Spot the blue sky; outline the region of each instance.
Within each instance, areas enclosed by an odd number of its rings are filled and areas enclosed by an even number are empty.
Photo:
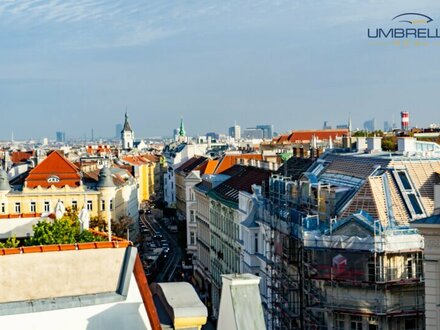
[[[404,12],[421,12],[434,18],[429,27],[440,27],[440,2],[431,1],[335,1],[276,1],[176,1],[0,0],[0,139],[9,139],[12,129],[17,139],[46,137],[53,138],[57,130],[65,131],[67,136],[82,137],[94,128],[95,136],[113,136],[116,123],[122,121],[126,106],[137,137],[167,135],[178,125],[180,116],[184,117],[187,133],[194,135],[212,131],[225,132],[235,121],[243,127],[272,122],[278,132],[302,128],[320,128],[326,119],[334,125],[346,122],[350,112],[355,127],[361,127],[364,120],[375,117],[379,126],[386,120],[399,122],[399,111],[410,110],[412,124],[421,126],[440,121],[437,96],[440,79],[440,43],[421,46],[372,45],[367,38],[367,28],[390,26],[393,17]]]

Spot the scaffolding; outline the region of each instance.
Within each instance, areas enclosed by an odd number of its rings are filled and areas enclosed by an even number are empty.
[[[374,235],[364,237],[339,235],[330,229],[338,226],[329,226],[330,230],[322,232],[322,217],[316,206],[320,195],[313,196],[311,187],[306,187],[309,193],[309,198],[300,195],[303,189],[300,183],[288,177],[274,175],[269,181],[263,208],[259,212],[260,224],[264,225],[266,244],[266,268],[268,276],[267,289],[267,321],[269,329],[341,329],[337,322],[346,322],[352,325],[359,321],[369,329],[393,329],[398,324],[406,324],[402,329],[423,329],[424,305],[424,290],[422,260],[422,238],[413,229],[402,227],[382,228],[379,221],[373,221],[364,211],[354,215],[358,222],[373,223]]]
[[[294,222],[291,216],[291,211],[293,204],[291,189],[294,183],[288,178],[279,179],[278,176],[270,179],[268,194],[265,199],[264,206],[261,211],[260,218],[261,223],[265,226],[267,250],[266,248],[268,282],[266,295],[268,298],[268,319],[267,317],[268,328],[273,330],[282,329],[304,329],[303,302],[304,297],[303,292],[303,249],[302,240],[293,235],[292,225]]]

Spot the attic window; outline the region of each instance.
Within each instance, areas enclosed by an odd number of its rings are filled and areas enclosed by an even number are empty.
[[[412,190],[412,187],[410,183],[408,178],[407,177],[406,173],[402,171],[399,171],[398,174],[402,183],[403,187],[407,190]]]
[[[60,182],[60,178],[58,176],[54,175],[53,175],[47,178],[47,180],[48,183],[56,183]]]
[[[422,215],[423,213],[423,211],[415,195],[416,194],[408,194],[408,197],[410,201],[412,206],[413,206],[414,212],[418,215]]]

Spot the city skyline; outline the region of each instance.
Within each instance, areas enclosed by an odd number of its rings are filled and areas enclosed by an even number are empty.
[[[0,140],[9,140],[13,131],[16,139],[51,137],[58,131],[66,132],[67,136],[82,137],[93,129],[96,137],[113,136],[115,124],[121,123],[126,107],[138,137],[169,135],[183,115],[188,134],[194,136],[208,131],[225,132],[235,121],[243,127],[266,123],[272,123],[278,133],[301,128],[320,128],[326,119],[333,125],[344,124],[350,112],[354,128],[361,128],[364,121],[374,117],[381,128],[383,121],[398,122],[400,111],[410,111],[412,126],[425,126],[438,121],[435,98],[437,77],[440,69],[433,65],[440,51],[440,45],[412,47],[371,45],[366,34],[367,28],[389,25],[392,18],[401,12],[423,12],[433,18],[433,28],[440,22],[440,4],[430,2],[390,1],[386,3],[366,3],[354,1],[349,4],[341,1],[308,3],[280,1],[240,2],[195,2],[188,4],[152,2],[148,4],[115,2],[59,1],[48,3],[38,1],[0,2],[0,36],[3,44],[0,53]]]

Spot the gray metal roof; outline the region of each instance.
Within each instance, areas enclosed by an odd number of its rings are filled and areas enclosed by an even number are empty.
[[[9,191],[11,188],[9,184],[9,181],[7,173],[2,169],[0,169],[0,191]]]
[[[106,167],[105,167],[101,169],[99,173],[99,180],[97,186],[99,188],[106,188],[115,187],[110,169]]]

